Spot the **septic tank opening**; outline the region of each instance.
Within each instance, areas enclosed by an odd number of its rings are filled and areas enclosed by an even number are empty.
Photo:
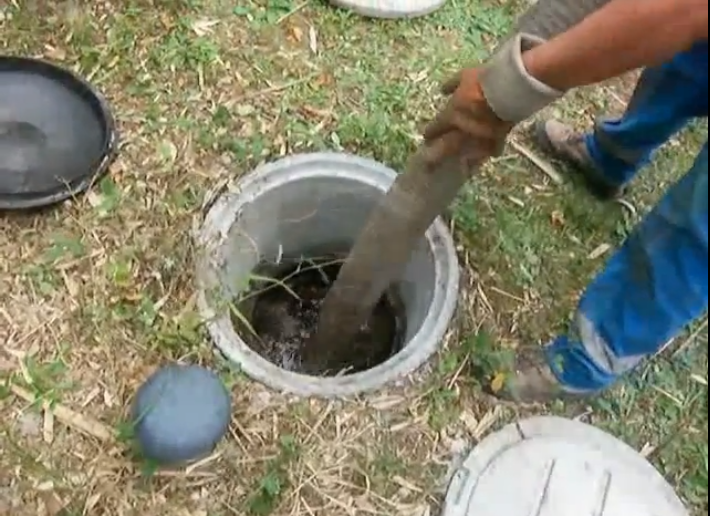
[[[420,376],[411,376],[438,350],[453,315],[458,292],[459,272],[453,241],[444,221],[437,219],[423,236],[388,298],[399,314],[398,301],[402,302],[406,321],[382,363],[358,372],[353,366],[340,376],[340,371],[322,371],[320,375],[294,370],[294,364],[283,364],[283,360],[269,360],[263,338],[254,336],[251,332],[256,294],[247,300],[246,291],[259,292],[259,286],[268,287],[301,264],[302,269],[309,266],[309,258],[347,255],[370,215],[395,180],[396,172],[374,161],[345,154],[316,153],[289,156],[261,166],[209,202],[209,209],[196,234],[196,272],[198,288],[197,302],[214,346],[248,377],[278,391],[303,396],[334,398],[363,394],[390,384],[401,385]],[[359,368],[378,362],[372,354]]]
[[[398,293],[396,286],[389,289],[379,302],[370,318],[350,345],[350,350],[345,360],[337,368],[324,370],[315,364],[307,363],[302,352],[305,344],[316,331],[321,304],[328,290],[336,279],[344,258],[335,255],[316,259],[285,260],[278,265],[261,263],[251,276],[250,286],[232,306],[232,321],[250,348],[272,363],[288,371],[316,376],[337,376],[365,371],[382,363],[401,350],[406,334],[405,308]]]

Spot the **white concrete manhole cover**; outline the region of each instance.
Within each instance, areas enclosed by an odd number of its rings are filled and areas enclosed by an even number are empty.
[[[671,487],[648,461],[624,443],[594,427],[575,421],[553,417],[539,417],[522,421],[509,426],[487,438],[477,446],[451,481],[441,516],[688,516],[688,512]]]
[[[348,9],[363,16],[378,18],[409,18],[423,16],[429,14],[443,6],[446,0],[331,0],[330,3],[338,7]]]

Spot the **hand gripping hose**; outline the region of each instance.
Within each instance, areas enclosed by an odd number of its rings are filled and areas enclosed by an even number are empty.
[[[372,212],[333,285],[323,302],[317,332],[304,349],[304,363],[317,364],[319,368],[333,369],[340,368],[352,339],[367,320],[379,299],[392,282],[396,281],[404,268],[415,245],[438,215],[445,211],[466,181],[477,171],[481,164],[472,167],[463,165],[464,161],[457,157],[440,164],[434,171],[423,162],[420,149],[411,158],[405,172],[399,175],[391,188]],[[515,33],[525,33],[549,39],[575,25],[591,13],[605,5],[610,0],[541,0],[519,18]]]

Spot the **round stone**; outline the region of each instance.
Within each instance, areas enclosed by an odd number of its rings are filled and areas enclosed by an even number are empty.
[[[478,445],[454,476],[449,487],[442,516],[563,516],[578,515],[611,516],[688,516],[688,512],[672,488],[647,460],[626,444],[597,428],[575,421],[554,417],[538,417],[521,421],[491,435]]]
[[[209,454],[226,432],[230,419],[230,396],[220,379],[212,372],[199,366],[174,364],[164,367],[155,372],[139,389],[134,401],[132,412],[136,439],[145,458],[164,464],[183,463],[201,458]]]

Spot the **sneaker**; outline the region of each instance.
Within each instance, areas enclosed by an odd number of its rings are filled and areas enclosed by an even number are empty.
[[[577,132],[567,125],[556,120],[543,120],[534,125],[534,138],[543,151],[573,167],[580,175],[590,193],[599,199],[604,201],[616,199],[622,196],[625,188],[610,183],[604,179],[590,155],[585,142],[585,135]]]

